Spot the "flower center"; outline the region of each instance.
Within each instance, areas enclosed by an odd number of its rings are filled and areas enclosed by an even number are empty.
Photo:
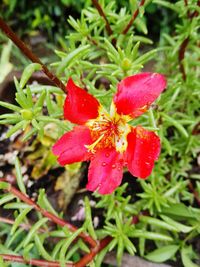
[[[115,107],[113,102],[111,105],[110,114],[105,110],[101,106],[99,110],[99,115],[96,119],[90,120],[85,124],[90,128],[92,140],[95,141],[90,145],[86,145],[86,147],[90,153],[95,153],[97,149],[108,148],[114,147],[117,151],[121,153],[125,151],[127,147],[127,136],[131,129],[127,122],[131,119],[130,118],[129,116],[120,115],[116,112],[116,108]]]

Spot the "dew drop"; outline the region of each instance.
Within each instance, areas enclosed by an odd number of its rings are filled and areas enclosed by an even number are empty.
[[[119,167],[116,169],[119,171],[121,171],[121,168]]]
[[[108,164],[105,162],[103,162],[102,165],[104,167]]]
[[[108,158],[110,155],[111,154],[107,153],[104,155]]]
[[[116,166],[114,163],[112,166],[113,169],[117,167]]]
[[[128,162],[126,161],[124,161],[124,166],[127,166],[128,164]]]

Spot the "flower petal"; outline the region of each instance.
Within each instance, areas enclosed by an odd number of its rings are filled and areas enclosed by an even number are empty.
[[[157,98],[164,89],[166,85],[166,81],[163,75],[156,73],[140,73],[142,74],[137,74],[126,78],[121,81],[118,85],[118,90],[114,98],[114,102],[117,108],[117,112],[120,114],[129,115],[133,117],[139,116],[148,109],[148,106],[157,99]]]
[[[148,177],[151,173],[154,166],[154,161],[158,159],[160,152],[160,140],[158,136],[153,132],[148,131],[143,128],[139,126],[137,127],[132,129],[132,131],[128,136],[128,143],[127,154],[126,152],[127,158],[128,168],[132,175],[140,178],[144,178]]]
[[[121,159],[121,155],[117,152],[116,152],[114,148],[108,148],[101,150],[97,151],[95,155],[94,154],[94,159],[92,159],[90,164],[88,178],[88,183],[86,187],[88,190],[93,191],[97,190],[101,194],[109,194],[113,192],[120,184],[122,179],[123,173],[123,160]]]
[[[62,165],[70,164],[76,162],[84,161],[88,159],[88,153],[86,148],[85,145],[88,145],[92,143],[92,141],[89,128],[85,126],[75,126],[73,130],[64,134],[55,144],[52,148],[53,153],[58,156],[58,162]]]
[[[67,95],[64,106],[64,116],[65,118],[73,123],[79,124],[83,124],[90,119],[93,119],[97,117],[98,113],[99,103],[95,97],[88,93],[87,92],[76,85],[75,84],[71,78],[70,78],[66,86]]]

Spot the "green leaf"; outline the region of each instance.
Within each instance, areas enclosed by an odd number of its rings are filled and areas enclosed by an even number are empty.
[[[177,128],[177,129],[183,137],[188,138],[189,136],[188,132],[187,132],[183,126],[176,120],[164,113],[162,113],[162,117],[165,117],[163,118],[175,127]]]
[[[145,231],[139,230],[134,230],[133,233],[130,233],[130,237],[141,237],[152,240],[168,241],[173,241],[173,239],[169,236],[157,233]]]
[[[23,89],[23,88],[29,79],[35,71],[38,71],[42,69],[42,66],[40,64],[36,63],[31,63],[33,64],[28,65],[24,70],[21,77],[20,84],[19,84],[21,89]]]
[[[178,203],[176,204],[171,204],[170,207],[163,207],[162,209],[162,213],[173,216],[174,217],[178,217],[179,219],[182,218],[195,218],[195,215],[187,208],[189,207],[187,207],[182,203]]]
[[[17,197],[9,193],[8,194],[4,194],[3,198],[2,196],[0,200],[0,205],[2,205],[14,199],[15,198]],[[0,188],[3,189],[7,189],[7,188],[9,184],[7,183],[1,182],[0,184]],[[5,183],[5,187],[1,185],[4,185]]]
[[[20,239],[20,236],[22,236],[22,234],[24,231],[24,229],[22,228],[20,228],[11,236],[12,237],[6,240],[6,245],[5,243],[6,247],[11,247],[11,246],[15,240],[16,240],[16,241]]]
[[[7,131],[6,136],[9,137],[19,130],[23,129],[25,124],[25,121],[21,121],[19,122],[15,125],[13,126]]]
[[[57,212],[54,209],[50,203],[45,193],[45,189],[40,189],[39,192],[38,198],[38,202],[39,206],[40,206],[46,210],[50,212],[56,216],[58,216]]]
[[[59,258],[61,266],[61,267],[65,267],[66,266],[65,257],[67,251],[72,242],[78,237],[81,232],[83,232],[83,230],[84,229],[80,228],[75,232],[71,234],[71,235],[66,241],[63,245],[60,251],[60,255]]]
[[[145,223],[149,223],[148,224],[156,226],[160,228],[172,231],[179,232],[179,231],[180,230],[175,227],[169,224],[158,219],[146,216],[140,216],[140,221]]]
[[[25,203],[17,203],[13,202],[5,205],[4,204],[4,208],[7,209],[25,209],[31,206]]]
[[[175,221],[168,217],[164,215],[160,215],[161,218],[167,223],[173,226],[178,230],[184,233],[187,233],[193,230],[193,227],[187,226],[178,222]]]
[[[41,108],[42,108],[46,95],[46,90],[44,90],[39,97],[34,106],[34,109]]]
[[[173,257],[179,248],[179,246],[177,245],[167,245],[169,246],[164,246],[153,251],[147,254],[145,257],[147,260],[160,263],[170,259]]]
[[[91,212],[90,203],[88,197],[85,197],[85,201],[84,199],[85,204],[85,208],[86,220],[84,225],[88,231],[90,235],[91,235],[93,239],[97,239],[93,224]]]
[[[48,221],[48,218],[43,218],[41,219],[35,223],[28,233],[28,234],[24,241],[23,246],[24,247],[26,247],[30,241],[31,241],[38,229]]]
[[[192,262],[189,256],[191,254],[190,251],[191,250],[189,246],[188,248],[183,247],[181,250],[181,257],[184,267],[198,267],[198,265]]]
[[[5,264],[1,255],[0,258],[0,266],[3,267],[7,267],[6,262]]]
[[[104,248],[101,252],[97,254],[95,262],[96,266],[95,264],[96,267],[101,267],[102,265],[103,260],[106,255],[108,251],[108,246]]]
[[[21,191],[22,192],[25,194],[26,194],[26,189],[23,181],[23,177],[22,176],[20,163],[18,157],[16,157],[15,162],[16,175],[17,183],[19,187],[19,188]]]
[[[27,100],[28,103],[30,107],[33,107],[33,104],[32,93],[29,86],[27,86],[27,88],[25,92],[26,92]]]
[[[22,222],[26,217],[26,216],[32,209],[32,207],[28,207],[21,212],[20,213],[15,220],[15,221],[11,229],[10,234],[13,235],[17,228]]]
[[[9,188],[10,187],[9,183],[5,182],[0,182],[0,189],[3,189],[4,190]],[[0,202],[2,200],[1,198]]]
[[[61,75],[61,74],[65,68],[71,64],[71,62],[77,60],[77,58],[82,57],[88,52],[89,52],[90,46],[90,45],[84,45],[86,46],[81,46],[78,48],[74,50],[65,57],[62,61],[57,70],[57,75]]]
[[[30,252],[34,246],[34,243],[31,243],[27,244],[23,251],[23,258],[27,260],[30,260],[31,258]]]
[[[15,105],[1,101],[0,102],[0,106],[1,106],[6,108],[17,112],[21,110],[21,108]]]
[[[49,255],[49,254],[44,247],[40,237],[36,234],[34,236],[35,244],[37,248],[40,255],[45,259],[50,261],[54,259]]]
[[[176,7],[176,5],[171,3],[168,1],[157,0],[153,0],[153,3],[163,6],[172,10],[178,13],[179,13],[179,9],[177,5]]]

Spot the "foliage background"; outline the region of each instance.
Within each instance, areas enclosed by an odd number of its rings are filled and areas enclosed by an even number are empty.
[[[96,240],[111,235],[112,241],[90,262],[91,266],[101,266],[103,258],[108,251],[115,250],[119,266],[124,250],[131,254],[137,254],[151,261],[162,262],[167,260],[174,266],[199,266],[199,249],[198,244],[200,227],[199,194],[200,196],[199,151],[200,144],[199,135],[199,31],[199,1],[168,1],[156,0],[146,1],[145,7],[140,8],[138,17],[125,35],[121,34],[139,3],[138,1],[99,1],[113,32],[109,35],[105,28],[105,22],[90,1],[75,2],[67,1],[49,1],[48,6],[34,2],[27,6],[27,1],[5,1],[1,3],[4,17],[22,37],[34,35],[39,31],[51,43],[48,47],[57,47],[56,55],[51,52],[49,58],[43,57],[44,62],[52,62],[51,66],[59,78],[66,82],[70,76],[81,86],[86,88],[108,108],[119,80],[125,77],[144,70],[156,71],[162,73],[167,77],[168,85],[167,89],[149,112],[133,122],[134,125],[141,124],[148,129],[157,131],[162,141],[162,153],[150,178],[144,181],[136,179],[125,173],[125,184],[110,196],[100,196],[96,193],[89,197],[97,203],[92,209],[87,197],[83,204],[86,218],[82,228]],[[69,122],[63,121],[62,106],[65,96],[60,89],[49,85],[26,85],[32,73],[40,69],[40,65],[34,64],[26,67],[18,82],[15,78],[16,94],[16,105],[0,102],[0,104],[15,112],[0,116],[1,124],[13,125],[7,132],[8,138],[21,129],[24,133],[21,140],[34,151],[39,143],[42,148],[38,156],[33,153],[28,157],[39,163],[37,171],[30,173],[30,180],[44,169],[47,173],[58,167],[51,153],[50,148],[57,138],[73,127]],[[29,223],[30,217],[34,212],[25,204],[16,200],[12,193],[4,193],[2,190],[0,202],[4,210],[14,210],[13,217],[15,223],[12,227],[5,223],[0,223],[2,244],[0,248],[0,253],[16,253],[28,258],[42,258],[48,260],[59,260],[63,265],[66,260],[75,261],[82,257],[81,250],[88,253],[89,249],[81,239],[76,243],[72,244],[77,232],[72,235],[63,228],[51,229],[46,219],[37,212],[34,217],[31,234],[26,237],[26,231],[19,226],[19,221]],[[18,55],[19,65],[24,68],[27,63],[21,60],[21,53],[12,49],[10,44],[2,34],[2,45],[1,69],[11,66],[9,60],[11,49],[14,58]],[[57,214],[48,201],[42,188],[38,193],[39,204],[47,210]],[[26,192],[19,162],[17,158],[14,164],[16,169],[17,183],[22,192]],[[91,223],[98,211],[103,211],[103,217],[97,229]],[[74,165],[72,174],[67,168],[68,177],[75,173],[80,173],[80,165]],[[61,239],[55,247],[48,244],[52,237]],[[37,233],[41,225],[48,231],[42,234]],[[33,135],[35,139],[35,145],[28,142]],[[18,153],[20,161],[24,162],[22,153]],[[45,160],[41,161],[41,153],[45,153]],[[27,28],[19,27],[26,21]],[[72,12],[73,16],[68,16]]]

